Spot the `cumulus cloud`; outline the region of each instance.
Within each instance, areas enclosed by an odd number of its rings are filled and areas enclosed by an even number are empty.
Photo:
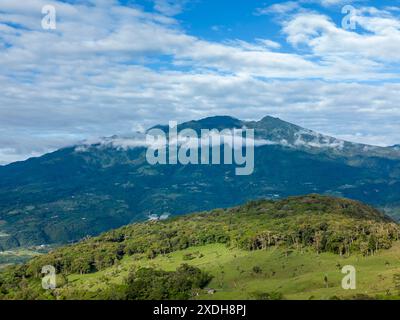
[[[306,13],[297,15],[284,24],[283,30],[287,37],[288,42],[295,46],[302,45],[311,50],[312,53],[320,57],[328,57],[338,59],[345,59],[350,62],[356,63],[356,59],[364,59],[361,63],[364,67],[379,70],[385,70],[384,62],[399,63],[399,57],[397,53],[400,49],[400,19],[390,15],[385,15],[380,11],[375,11],[373,16],[364,15],[364,13],[370,13],[372,9],[366,10],[356,10],[353,19],[357,27],[369,33],[359,33],[336,26],[330,18],[324,15],[312,13]]]
[[[218,42],[207,41],[188,33],[174,16],[183,11],[186,1],[154,1],[154,11],[147,11],[136,5],[123,6],[113,0],[71,2],[32,0],[23,5],[13,0],[1,0],[0,25],[0,134],[0,164],[40,154],[84,139],[136,131],[138,127],[142,128],[172,120],[184,121],[211,115],[224,114],[252,120],[271,114],[313,129],[354,140],[384,144],[400,143],[400,135],[392,120],[399,116],[399,22],[398,11],[387,8],[358,7],[356,14],[357,30],[344,30],[327,16],[314,11],[302,10],[297,1],[272,5],[264,13],[282,14],[284,18],[279,21],[284,39],[292,49],[288,50],[279,42],[269,39],[240,40],[234,39]],[[56,6],[58,21],[56,30],[42,30],[41,25],[41,9],[46,3]],[[333,5],[332,1],[322,1],[327,5]],[[379,126],[365,125],[379,122]],[[380,137],[373,141],[372,136]]]

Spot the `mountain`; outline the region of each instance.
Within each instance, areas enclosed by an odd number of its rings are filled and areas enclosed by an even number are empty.
[[[400,151],[389,147],[385,148],[353,143],[316,133],[273,117],[266,117],[259,121],[243,121],[230,117],[213,117],[181,124],[177,128],[210,129],[255,128],[255,140],[260,141],[255,150],[255,163],[254,174],[247,176],[235,176],[235,165],[150,165],[145,158],[146,148],[134,137],[111,137],[66,148],[38,157],[0,167],[0,249],[4,249],[22,246],[73,242],[90,235],[94,235],[132,222],[217,208],[234,206],[252,199],[267,198],[271,199],[311,193],[335,195],[359,200],[383,209],[393,216],[398,215],[400,206]]]
[[[399,298],[396,294],[395,283],[390,283],[398,270],[398,261],[400,226],[375,209],[353,200],[316,195],[307,195],[279,200],[259,200],[229,209],[221,209],[162,220],[129,225],[83,241],[77,244],[63,247],[33,259],[26,264],[9,267],[0,273],[0,299],[137,299],[141,300],[190,299],[209,299],[208,293],[213,293],[213,299],[301,299],[357,298],[356,294],[379,294],[383,297]],[[343,274],[342,267],[346,265],[353,265],[357,271],[357,290],[343,290],[341,286]],[[57,290],[43,290],[41,285],[42,269],[46,265],[55,266]]]

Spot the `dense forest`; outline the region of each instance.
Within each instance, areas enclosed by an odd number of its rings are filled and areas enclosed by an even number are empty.
[[[233,208],[216,210],[172,218],[164,221],[152,221],[130,225],[105,233],[97,237],[86,239],[80,243],[56,249],[48,254],[39,256],[25,264],[9,267],[0,273],[0,299],[56,299],[55,293],[41,289],[42,266],[53,265],[58,275],[59,286],[67,285],[66,276],[73,274],[88,274],[97,272],[117,264],[126,256],[130,256],[137,260],[154,258],[191,247],[197,247],[216,243],[246,251],[268,250],[273,247],[281,248],[288,253],[292,251],[313,250],[317,253],[329,252],[342,256],[348,256],[355,253],[367,256],[373,255],[381,249],[388,249],[400,236],[400,226],[377,210],[356,201],[317,195],[293,197],[282,200],[258,200]],[[192,290],[205,287],[212,277],[204,271],[184,264],[175,272],[168,272],[147,268],[131,270],[123,285],[111,287],[107,290],[98,294],[96,298],[119,299],[161,299],[190,298]],[[62,298],[83,298],[80,293],[70,293]]]

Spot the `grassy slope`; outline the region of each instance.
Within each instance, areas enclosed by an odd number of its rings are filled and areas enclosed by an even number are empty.
[[[214,295],[208,295],[202,292],[198,299],[253,299],[252,293],[257,291],[266,292],[280,292],[288,299],[328,299],[334,296],[342,298],[350,298],[357,294],[365,294],[371,296],[380,295],[385,296],[388,289],[391,295],[397,294],[393,282],[393,275],[400,272],[400,243],[397,242],[391,249],[382,251],[374,256],[366,257],[355,255],[346,258],[330,253],[316,254],[312,249],[301,252],[293,251],[287,258],[283,250],[273,248],[266,251],[247,251],[229,248],[220,244],[208,245],[179,251],[150,260],[146,259],[136,261],[131,257],[124,258],[120,264],[93,274],[69,276],[69,283],[68,287],[95,292],[99,289],[107,287],[108,283],[122,283],[127,275],[130,268],[142,266],[151,267],[168,271],[174,271],[181,263],[187,263],[201,268],[210,272],[215,277],[208,287],[218,290]],[[341,281],[344,275],[339,271],[343,265],[352,265],[356,267],[357,273],[357,290],[342,290]],[[190,252],[197,258],[187,261],[182,257]],[[255,265],[261,267],[263,273],[255,274],[252,270]],[[328,289],[324,282],[325,274],[328,278]]]
[[[183,263],[189,263],[211,273],[215,277],[208,286],[217,290],[216,295],[205,295],[203,290],[199,298],[231,299],[252,298],[254,292],[280,292],[288,299],[327,299],[333,296],[348,298],[357,294],[385,294],[388,289],[392,295],[398,292],[394,291],[393,275],[400,272],[400,262],[396,260],[400,253],[400,242],[393,239],[399,239],[400,230],[398,226],[377,211],[360,203],[349,200],[312,195],[301,197],[295,197],[275,202],[267,201],[254,202],[235,208],[185,216],[164,221],[139,224],[124,227],[84,241],[78,244],[57,249],[49,254],[34,259],[23,266],[8,270],[4,277],[3,289],[17,293],[27,286],[40,288],[40,271],[43,265],[56,265],[68,278],[68,283],[57,290],[60,295],[67,298],[79,297],[83,299],[100,298],[102,289],[108,289],[112,283],[122,284],[131,269],[146,266],[172,271]],[[341,289],[341,280],[344,275],[339,271],[343,265],[354,265],[358,272],[358,289],[352,292]],[[275,235],[275,242],[260,249],[260,241],[266,241],[270,234]],[[327,239],[317,255],[317,238],[323,239],[322,234]],[[340,257],[338,249],[345,253],[351,252],[350,257]],[[342,243],[348,241],[350,250],[343,251]],[[263,272],[255,274],[252,269],[257,265]],[[358,247],[363,248],[366,258],[356,251]],[[188,253],[192,254],[193,260],[185,259]],[[326,275],[328,279],[328,289],[323,281]],[[88,264],[97,269],[87,270]],[[40,298],[46,298],[47,292]]]

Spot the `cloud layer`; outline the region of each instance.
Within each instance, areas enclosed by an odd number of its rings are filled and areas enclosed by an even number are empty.
[[[254,19],[272,19],[279,25],[281,42],[271,39],[209,41],[190,34],[175,16],[181,13],[189,1],[156,0],[152,10],[134,4],[122,5],[116,1],[80,1],[72,3],[56,1],[30,0],[23,4],[10,0],[0,0],[0,164],[34,156],[80,140],[135,131],[138,126],[148,126],[173,120],[181,121],[213,115],[226,114],[249,120],[271,114],[321,132],[355,141],[382,145],[400,143],[399,77],[400,27],[399,11],[394,8],[377,8],[358,5],[352,18],[356,23],[356,30],[345,30],[328,15],[321,13],[316,5],[308,6],[312,1],[286,2],[255,10]],[[41,7],[48,4],[54,5],[57,13],[57,30],[43,30],[41,26]],[[322,8],[338,5],[340,1],[319,1]]]

